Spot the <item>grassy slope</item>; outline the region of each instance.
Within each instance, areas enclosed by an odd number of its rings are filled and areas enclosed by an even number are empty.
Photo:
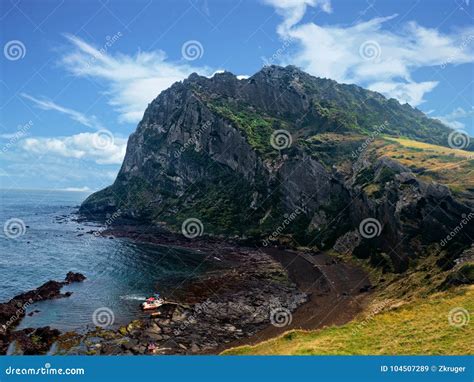
[[[383,141],[378,140],[378,153],[395,159],[401,163],[413,169],[414,173],[419,175],[421,179],[432,180],[448,186],[455,192],[462,192],[470,189],[474,189],[474,157],[472,152],[448,148],[407,139],[401,138],[385,137]]]
[[[449,324],[448,316],[451,309],[462,307],[469,312],[474,312],[474,286],[468,286],[445,292],[436,293],[427,298],[420,298],[408,303],[381,313],[368,315],[343,326],[326,328],[315,331],[291,331],[277,338],[252,346],[246,346],[228,350],[223,354],[283,354],[302,355],[317,354],[321,355],[352,354],[383,354],[387,355],[408,354],[474,354],[474,347],[473,343],[474,333],[473,321],[461,327],[456,327]]]

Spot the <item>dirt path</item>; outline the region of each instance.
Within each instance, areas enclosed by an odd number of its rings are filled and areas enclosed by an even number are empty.
[[[282,264],[288,272],[291,279],[297,284],[299,289],[309,295],[309,300],[298,308],[292,315],[292,319],[290,324],[281,328],[270,325],[252,337],[231,343],[226,348],[257,343],[274,337],[291,329],[303,329],[307,330],[321,328],[325,326],[345,324],[362,311],[370,295],[365,290],[369,289],[370,283],[365,273],[359,269],[344,263],[339,262],[324,253],[310,254],[272,248],[265,251]]]

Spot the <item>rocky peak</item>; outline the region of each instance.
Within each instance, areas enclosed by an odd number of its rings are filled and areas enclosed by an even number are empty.
[[[354,85],[343,85],[331,80],[313,77],[293,66],[267,66],[248,79],[240,80],[230,72],[216,73],[211,79],[195,74],[163,91],[148,107],[135,133],[130,136],[124,163],[113,185],[89,197],[81,207],[81,212],[99,216],[107,216],[117,211],[124,217],[155,224],[165,224],[171,229],[180,229],[182,222],[189,218],[200,219],[207,233],[259,238],[270,234],[292,215],[291,223],[284,230],[295,245],[312,245],[322,249],[328,249],[346,235],[353,237],[363,219],[370,218],[378,221],[379,235],[374,241],[362,237],[353,249],[355,255],[372,257],[375,262],[382,259],[388,269],[399,271],[406,269],[410,259],[436,246],[435,238],[449,233],[453,225],[472,210],[469,206],[455,198],[448,188],[418,178],[412,169],[393,158],[386,158],[380,148],[390,143],[384,136],[397,137],[401,135],[426,142],[445,144],[449,129],[416,110]],[[472,235],[471,228],[466,228],[465,235],[458,235],[449,259],[464,248]]]

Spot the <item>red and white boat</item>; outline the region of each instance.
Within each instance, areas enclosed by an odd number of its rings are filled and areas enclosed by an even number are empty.
[[[156,309],[165,303],[164,299],[162,298],[157,294],[157,295],[148,298],[141,304],[141,308],[144,310],[149,310]]]

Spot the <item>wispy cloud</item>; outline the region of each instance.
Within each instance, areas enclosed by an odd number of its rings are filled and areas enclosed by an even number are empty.
[[[214,72],[206,67],[194,67],[185,62],[170,62],[163,51],[139,52],[133,56],[122,54],[113,55],[108,52],[103,52],[76,36],[66,35],[67,40],[71,43],[71,49],[62,57],[61,62],[68,71],[77,76],[94,78],[105,82],[110,103],[119,114],[119,121],[135,123],[140,120],[147,105],[163,90],[167,88],[175,82],[180,81],[187,77],[194,71],[206,76]]]
[[[277,13],[283,16],[284,20],[282,24],[279,25],[278,30],[279,34],[286,34],[290,28],[299,22],[303,17],[308,6],[316,7],[317,6],[321,8],[324,12],[329,13],[333,12],[330,0],[263,0],[263,2],[276,8]]]
[[[440,71],[445,66],[474,62],[474,27],[469,27],[450,34],[443,33],[436,29],[426,28],[414,22],[404,23],[393,29],[385,28],[386,24],[394,21],[399,16],[395,15],[375,18],[348,26],[340,25],[318,25],[312,22],[301,23],[307,6],[320,6],[328,12],[332,9],[329,1],[265,0],[270,4],[283,16],[283,21],[277,29],[281,38],[296,41],[296,48],[282,59],[282,64],[296,64],[314,75],[331,78],[340,82],[355,83],[397,99],[401,102],[407,102],[414,106],[424,102],[424,95],[434,89],[438,82],[434,80],[418,82],[413,79],[412,73],[420,68],[438,66]]]
[[[103,129],[103,127],[100,123],[95,116],[87,116],[84,114],[75,110],[62,106],[44,97],[40,99],[24,93],[19,94],[24,98],[32,102],[38,107],[44,110],[51,110],[59,112],[66,115],[72,119],[87,127],[97,129]]]
[[[470,110],[466,110],[460,107],[458,107],[450,113],[443,116],[435,116],[432,118],[436,118],[448,126],[454,129],[464,129],[466,124],[459,120],[471,118],[474,116],[474,106]]]

